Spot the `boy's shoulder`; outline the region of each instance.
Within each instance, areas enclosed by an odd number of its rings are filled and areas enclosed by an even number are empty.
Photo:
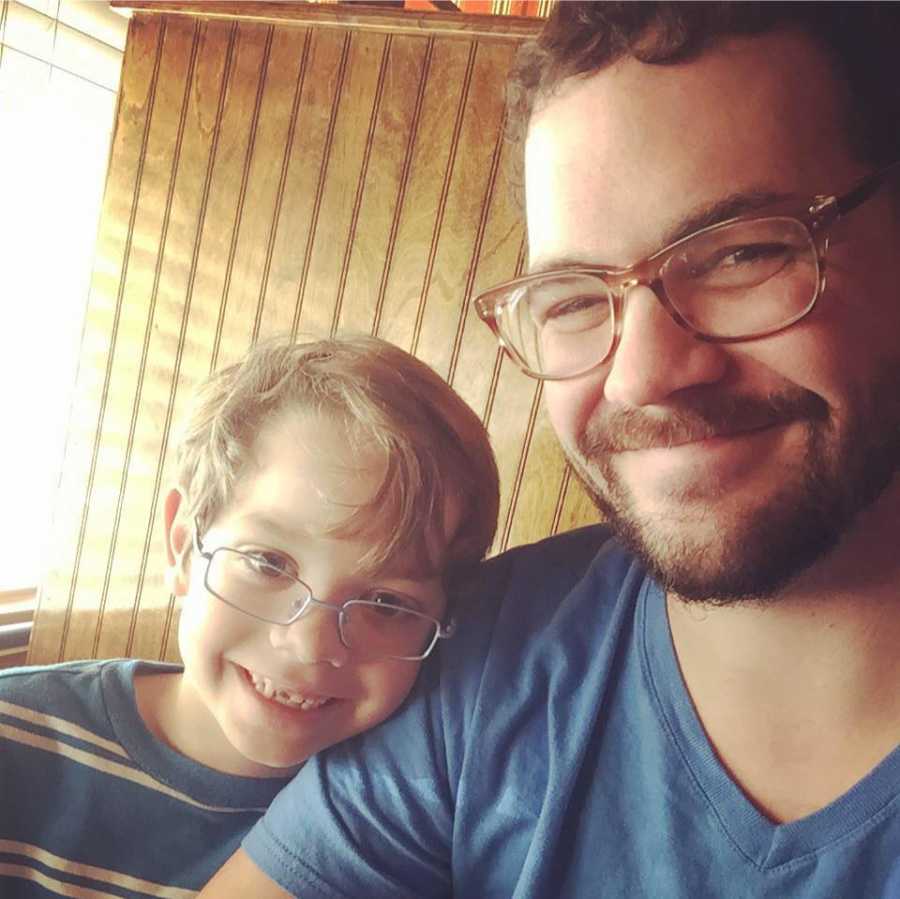
[[[154,735],[142,720],[133,691],[136,674],[179,672],[182,666],[133,660],[117,659],[10,669],[0,673],[0,839],[10,864],[0,872],[0,896],[38,897],[45,894],[40,884],[49,878],[80,895],[127,895],[146,899],[170,885],[172,895],[199,889],[228,858],[286,781],[278,778],[244,778],[211,769],[182,754]],[[153,834],[153,852],[148,852],[146,834]]]
[[[71,661],[46,665],[17,667],[0,671],[0,720],[13,718],[34,720],[34,716],[49,716],[112,738],[108,702],[111,693],[126,697],[132,695],[134,674],[138,670],[174,671],[180,667],[164,663],[152,663],[131,659]]]
[[[81,694],[94,691],[106,668],[122,669],[134,665],[132,660],[116,659],[112,660],[94,660],[72,661],[51,664],[14,667],[0,671],[0,699],[10,702],[21,700],[33,705],[53,704],[65,697],[70,697],[74,693]],[[121,670],[117,675],[126,673]]]

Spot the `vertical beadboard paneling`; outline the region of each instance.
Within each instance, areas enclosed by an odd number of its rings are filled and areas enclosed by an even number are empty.
[[[586,523],[597,519],[597,514],[588,495],[580,483],[570,465],[566,472],[557,512],[553,527],[553,533],[558,533],[582,526]]]
[[[128,128],[117,127],[114,136],[101,220],[115,225],[101,226],[73,398],[60,485],[55,503],[52,536],[53,565],[47,580],[41,587],[38,613],[30,645],[29,659],[51,662],[64,658],[86,543],[96,538],[87,528],[97,462],[98,445],[109,386],[109,367],[123,300],[120,285],[124,277],[137,210],[140,177],[161,52],[164,20],[132,21],[124,58],[117,122],[128,121]],[[78,642],[76,650],[86,654],[93,643],[93,629],[98,619],[94,594],[94,612],[84,612],[90,619],[85,645]],[[93,586],[102,584],[102,573]]]
[[[475,42],[472,46],[471,65],[454,154],[448,170],[446,196],[439,212],[440,229],[434,241],[434,258],[429,272],[421,315],[421,325],[415,347],[416,353],[446,378],[450,374],[456,342],[466,311],[466,284],[485,215],[483,204],[496,175],[495,157],[503,118],[502,94],[498,89],[512,60],[513,48],[506,45],[489,50],[486,44]]]
[[[167,312],[158,308],[161,286],[166,275],[165,264],[176,194],[177,176],[183,152],[189,93],[195,70],[199,45],[199,26],[187,21],[167,30],[166,41],[161,66],[167,66],[173,56],[186,68],[176,70],[177,78],[166,79],[168,90],[157,90],[156,108],[160,117],[165,109],[170,119],[160,126],[161,134],[174,134],[171,143],[171,156],[158,157],[155,144],[148,144],[148,154],[153,153],[144,168],[144,179],[149,185],[151,169],[160,163],[159,186],[166,186],[151,283],[139,282],[146,310],[144,320],[135,322],[142,330],[129,337],[122,350],[136,359],[137,372],[131,393],[119,393],[117,402],[128,421],[128,431],[114,517],[110,525],[111,535],[106,574],[100,597],[101,626],[96,629],[91,655],[96,656],[123,655],[127,642],[128,630],[122,626],[123,614],[127,616],[139,607],[140,594],[135,592],[135,559],[140,557],[146,541],[147,519],[153,512],[158,461],[162,456],[166,430],[159,425],[166,418],[173,347],[160,332],[159,321]],[[102,626],[108,621],[118,622],[112,630],[113,640],[101,640],[101,633],[111,633]]]
[[[385,45],[386,53],[382,63],[380,85],[373,111],[366,167],[359,180],[359,205],[352,232],[347,239],[345,276],[340,286],[337,331],[376,332],[383,308],[384,291],[395,251],[399,215],[408,187],[410,166],[426,79],[424,75],[433,41],[393,35]]]
[[[522,270],[525,254],[521,215],[509,187],[510,149],[501,139],[503,81],[515,49],[510,42],[442,36],[438,31],[413,34],[271,22],[207,20],[140,12],[132,20],[89,309],[55,527],[53,571],[43,591],[30,660],[122,655],[177,659],[177,604],[163,586],[162,501],[172,479],[167,453],[171,432],[194,386],[212,370],[235,360],[257,339],[277,333],[373,332],[412,350],[442,373],[487,422],[498,457],[503,488],[498,549],[584,523],[595,517],[580,485],[569,473],[540,406],[540,388],[506,361],[468,305],[471,295]]]
[[[466,41],[436,40],[423,68],[424,89],[411,159],[407,185],[399,212],[394,252],[384,290],[384,300],[377,333],[381,337],[409,350],[414,347],[421,316],[420,308],[439,235],[436,226],[443,210],[459,122],[462,118],[461,101],[468,88],[466,77],[473,54],[473,45]]]
[[[83,534],[83,550],[72,590],[70,629],[62,653],[66,659],[95,653],[98,622],[93,610],[99,607],[102,618],[117,542],[123,499],[132,463],[135,433],[135,397],[140,395],[146,357],[146,340],[152,313],[153,286],[158,271],[159,247],[164,234],[177,145],[172,136],[170,117],[172,108],[180,112],[196,25],[192,21],[167,22],[162,38],[151,111],[139,171],[139,182],[124,270],[119,286],[118,319],[112,333],[104,400],[98,419],[93,470],[85,502],[87,512]],[[120,551],[126,555],[134,548],[124,540]],[[140,450],[135,463],[140,466],[143,458]]]
[[[262,336],[267,336],[263,326],[274,322],[263,319],[276,242],[285,195],[285,189],[296,132],[301,97],[309,60],[312,31],[307,28],[300,53],[296,53],[296,40],[286,41],[288,54],[298,60],[296,80],[293,86],[288,79],[278,77],[277,84],[282,96],[282,101],[290,111],[286,117],[286,131],[281,156],[274,210],[268,229],[257,313],[251,338],[254,343]],[[294,35],[287,32],[280,32],[279,37],[283,38]],[[286,322],[284,326],[275,332],[287,330]],[[281,303],[283,307],[287,308],[287,304]]]
[[[410,121],[396,199],[393,204],[390,230],[381,268],[381,276],[378,283],[378,291],[374,306],[372,334],[380,334],[385,310],[385,303],[387,288],[392,272],[397,246],[400,218],[410,186],[410,174],[421,121],[426,88],[435,46],[434,38],[430,37],[426,42],[418,76],[414,107]],[[414,76],[409,79],[411,84],[417,81]],[[409,96],[413,93],[410,87]]]
[[[308,276],[316,223],[321,203],[323,175],[329,159],[329,149],[333,132],[335,101],[346,67],[349,33],[330,29],[310,29],[298,50],[306,54],[307,62],[303,75],[294,86],[291,110],[296,122],[286,151],[288,159],[275,229],[272,254],[259,330],[260,336],[295,332]],[[284,166],[284,152],[278,163]],[[299,103],[295,114],[293,104]]]
[[[222,140],[213,177],[213,200],[222,210],[222,215],[208,216],[200,267],[212,279],[220,279],[219,298],[211,364],[212,369],[221,368],[242,355],[248,347],[255,312],[242,303],[242,274],[238,254],[244,222],[243,217],[248,199],[248,187],[273,36],[273,27],[242,22],[238,27],[234,64],[230,73],[222,122]],[[255,197],[250,197],[249,219],[254,220]]]
[[[351,32],[325,30],[313,32],[309,75],[304,79],[299,116],[285,186],[285,193],[272,262],[272,270],[267,295],[273,296],[273,303],[267,303],[264,332],[269,333],[298,332],[306,298],[334,141],[335,130],[349,64],[352,40]]]
[[[184,250],[195,245],[204,211],[217,108],[216,93],[223,77],[230,28],[220,23],[211,27],[202,24],[195,33],[194,55],[180,106],[172,109],[177,161],[172,180],[165,234],[161,240],[157,279],[152,292],[153,314],[143,389],[135,399],[137,429],[145,446],[138,456],[139,478],[129,478],[129,494],[122,518],[134,550],[117,553],[95,653],[100,657],[139,654],[157,657],[166,631],[171,605],[161,577],[165,562],[158,514],[166,481],[164,465],[170,430],[176,413],[177,390],[185,361],[185,339],[189,318],[193,253]],[[211,109],[200,110],[198,96],[211,96]]]
[[[320,189],[321,202],[316,219],[307,277],[298,323],[299,333],[328,334],[332,332],[348,237],[351,228],[361,171],[366,160],[374,105],[379,85],[378,76],[388,36],[369,32],[351,32],[343,77],[335,95],[332,115],[333,127],[326,165],[322,165]]]
[[[490,181],[484,198],[483,229],[480,241],[474,248],[470,274],[466,286],[470,297],[510,277],[524,267],[525,241],[520,204],[509,180],[510,158],[510,144],[500,138],[496,149],[499,153],[496,175]],[[490,331],[480,320],[471,303],[466,303],[461,339],[451,374],[451,385],[484,419],[488,418],[502,356],[496,340]],[[523,377],[521,383],[523,391],[535,387]]]
[[[367,181],[369,166],[372,159],[374,139],[384,94],[385,81],[387,76],[393,38],[388,33],[381,47],[381,56],[375,79],[375,88],[361,162],[357,168],[355,193],[349,223],[342,235],[344,242],[340,272],[335,286],[334,309],[328,334],[333,335],[337,333],[341,324],[344,302],[344,295],[347,284],[351,256],[356,240],[359,218]],[[372,302],[366,291],[366,296],[356,298],[360,306],[371,306]],[[362,120],[356,125],[359,131],[362,127]]]
[[[436,314],[429,314],[429,299],[434,288],[435,300],[431,304],[432,311],[441,293],[441,274],[439,252],[447,253],[449,241],[451,254],[459,254],[459,242],[466,243],[467,231],[454,228],[455,218],[452,214],[457,199],[455,187],[461,182],[460,172],[464,169],[472,175],[476,167],[467,165],[464,146],[460,147],[464,126],[467,122],[471,91],[477,61],[478,43],[473,40],[470,44],[455,117],[448,135],[449,143],[448,159],[442,181],[442,189],[435,212],[428,258],[413,333],[411,351],[442,373],[446,373],[450,366],[442,366],[440,356],[443,346],[435,347],[429,337],[426,326],[426,315],[432,323]],[[458,276],[462,269],[455,269],[454,275]],[[451,209],[451,215],[447,218],[448,204]],[[423,327],[427,332],[423,340]]]

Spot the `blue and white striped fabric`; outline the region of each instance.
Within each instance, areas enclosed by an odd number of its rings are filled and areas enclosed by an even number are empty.
[[[185,899],[195,894],[238,846],[241,840],[284,784],[285,780],[235,777],[205,767],[181,755],[154,737],[143,724],[134,701],[133,678],[137,671],[178,671],[178,667],[124,659],[11,669],[0,673],[0,895],[6,899],[71,896]]]

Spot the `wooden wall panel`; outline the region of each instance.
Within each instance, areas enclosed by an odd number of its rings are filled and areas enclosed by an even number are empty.
[[[349,34],[341,31],[309,29],[303,36],[302,47],[297,37],[298,50],[303,56],[303,64],[293,89],[289,118],[291,124],[288,141],[280,160],[282,176],[277,217],[273,223],[272,252],[260,325],[260,336],[284,333],[297,334],[302,300],[308,279],[310,261],[321,202],[322,177],[328,162],[335,107],[334,101],[345,67]]]
[[[338,285],[337,306],[334,327],[335,331],[358,331],[369,333],[376,331],[383,307],[385,282],[395,246],[398,210],[402,205],[408,184],[409,164],[420,115],[424,68],[434,42],[390,35],[386,42],[367,139],[367,155],[358,181],[353,218],[347,235],[341,279]]]
[[[370,137],[377,98],[383,85],[389,49],[388,37],[366,32],[348,32],[340,78],[334,95],[331,138],[322,168],[321,202],[315,222],[315,233],[304,290],[299,299],[299,332],[313,334],[329,334],[334,332],[338,297],[353,224],[357,197],[362,189],[371,159]]]
[[[429,263],[435,252],[455,147],[468,90],[467,75],[475,48],[469,42],[432,40],[425,58],[419,87],[421,108],[417,120],[406,188],[397,210],[396,238],[389,260],[382,313],[377,328],[378,335],[410,351],[414,349],[428,279]]]
[[[420,313],[420,326],[412,350],[446,378],[453,368],[468,304],[465,289],[467,274],[476,263],[475,252],[490,206],[484,202],[491,195],[502,143],[503,101],[498,85],[511,62],[514,48],[507,46],[490,50],[475,43],[466,75],[465,89],[447,174],[446,191],[438,210],[431,258]]]
[[[485,420],[497,452],[503,485],[498,549],[594,520],[595,514],[566,466],[540,407],[540,388],[504,359],[468,304],[473,293],[519,272],[526,262],[522,221],[508,184],[509,148],[502,139],[502,85],[518,39],[536,23],[493,33],[489,18],[461,16],[436,28],[407,29],[396,15],[349,13],[350,28],[331,7],[328,22],[307,21],[301,4],[270,5],[265,21],[223,17],[228,4],[215,3],[216,16],[138,12],[131,22],[95,267],[55,524],[53,569],[42,590],[30,661],[127,655],[177,659],[177,605],[164,589],[160,509],[172,477],[167,458],[171,432],[192,390],[208,373],[240,357],[255,340],[277,333],[326,334],[353,330],[378,334],[416,353],[444,375]],[[289,10],[295,22],[279,21],[279,9]]]

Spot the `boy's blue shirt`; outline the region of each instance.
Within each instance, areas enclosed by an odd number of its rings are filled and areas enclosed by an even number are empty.
[[[284,778],[268,779],[238,777],[215,771],[176,752],[148,731],[137,710],[132,679],[137,672],[176,672],[180,666],[114,659],[0,671],[0,895],[5,899],[27,899],[57,895],[121,896],[136,899],[147,896],[186,897],[202,887],[231,854],[285,782]]]
[[[460,631],[423,672],[413,696],[400,713],[383,726],[315,757],[283,792],[243,843],[253,860],[275,881],[300,897],[480,897],[630,897],[773,897],[899,899],[900,875],[900,747],[834,803],[803,820],[777,827],[760,814],[728,776],[707,740],[682,681],[670,636],[663,592],[616,542],[592,527],[508,553],[484,565],[478,591],[460,614]]]

